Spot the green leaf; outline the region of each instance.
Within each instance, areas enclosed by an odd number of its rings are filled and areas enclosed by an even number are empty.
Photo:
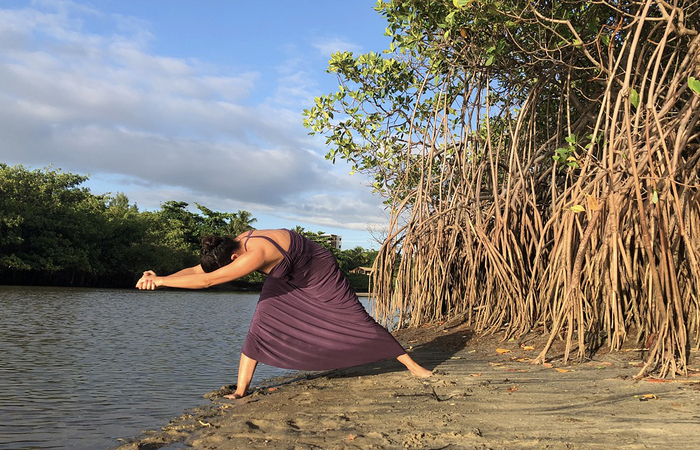
[[[461,9],[469,5],[469,2],[470,4],[472,0],[453,0],[453,2],[454,6]]]
[[[688,84],[691,90],[697,94],[700,95],[700,80],[697,79],[691,76],[689,76],[688,80]]]
[[[487,67],[493,64],[494,60],[494,55],[491,55],[487,60],[485,64]]]
[[[657,204],[659,199],[658,195],[658,191],[655,189],[653,192],[652,199],[652,203]]]
[[[632,88],[629,95],[631,104],[636,108],[638,108],[640,100],[639,94],[636,90]]]
[[[576,213],[583,212],[585,211],[585,208],[581,205],[575,205],[571,207],[570,210]]]

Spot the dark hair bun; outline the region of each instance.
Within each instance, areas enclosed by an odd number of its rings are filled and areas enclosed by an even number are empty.
[[[212,235],[206,235],[201,237],[201,245],[200,262],[202,269],[206,272],[210,272],[215,270],[232,262],[231,256],[240,247],[240,243],[228,236],[224,237]]]
[[[220,236],[206,235],[201,238],[201,246],[203,252],[210,252],[218,246],[220,245],[223,240]]]

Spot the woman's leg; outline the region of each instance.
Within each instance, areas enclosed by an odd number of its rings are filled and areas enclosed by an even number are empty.
[[[413,375],[424,378],[430,377],[432,374],[432,372],[424,368],[417,363],[406,353],[403,354],[398,357],[397,356],[397,360],[406,366],[406,367]]]
[[[237,387],[236,391],[232,394],[224,396],[226,397],[224,398],[235,399],[241,398],[246,395],[247,390],[250,385],[255,369],[257,365],[257,361],[241,353],[241,356],[239,364]]]

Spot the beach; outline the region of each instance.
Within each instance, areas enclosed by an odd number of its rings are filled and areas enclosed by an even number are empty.
[[[210,404],[190,410],[157,430],[149,430],[117,447],[122,450],[190,447],[196,449],[584,449],[613,449],[700,448],[700,368],[697,351],[691,351],[689,376],[666,380],[653,378],[633,379],[640,369],[645,351],[632,345],[619,352],[599,351],[591,360],[563,365],[561,349],[556,342],[545,365],[531,365],[547,338],[534,332],[520,339],[505,340],[503,334],[477,336],[466,324],[447,323],[400,331],[394,334],[416,361],[435,372],[428,380],[413,377],[396,361],[385,361],[360,367],[274,379],[257,386],[249,396],[239,400],[227,400],[221,396],[231,390],[229,386],[205,395]]]

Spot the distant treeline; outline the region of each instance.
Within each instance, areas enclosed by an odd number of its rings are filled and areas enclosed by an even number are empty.
[[[198,263],[200,237],[205,234],[236,235],[253,228],[256,219],[247,211],[232,213],[214,211],[195,202],[198,213],[190,211],[186,202],[166,201],[158,211],[140,211],[123,193],[96,195],[82,185],[88,177],[50,168],[30,170],[21,165],[11,166],[0,162],[0,284],[123,287],[132,287],[142,270],[151,269],[160,274],[167,274]],[[357,248],[345,251],[332,250],[345,273],[358,266],[371,265],[377,252]],[[265,278],[255,272],[236,283],[239,288],[257,288]],[[321,232],[313,233],[296,226],[295,230],[329,248]],[[367,278],[353,278],[356,289],[366,288]]]

